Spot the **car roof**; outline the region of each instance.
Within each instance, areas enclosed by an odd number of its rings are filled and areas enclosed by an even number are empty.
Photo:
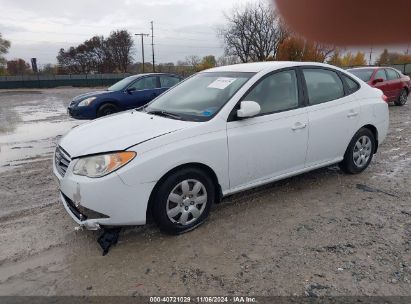
[[[275,70],[289,67],[300,66],[311,66],[326,67],[341,70],[334,66],[326,64],[315,62],[302,62],[280,61],[272,61],[268,62],[263,62],[247,63],[225,66],[209,69],[202,72],[243,72],[256,73],[261,72],[267,70]]]
[[[368,67],[358,67],[350,68],[347,70],[377,70],[375,69],[385,68],[383,67],[370,66]]]
[[[168,76],[181,77],[175,74],[169,73],[141,73],[143,74],[138,74],[127,76],[130,78],[137,78],[145,76],[159,76],[164,75]]]

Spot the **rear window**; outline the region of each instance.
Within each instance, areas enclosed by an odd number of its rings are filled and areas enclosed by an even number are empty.
[[[344,91],[343,84],[340,78],[336,72],[330,70],[316,69],[304,69],[303,72],[307,87],[309,100],[309,105],[314,105],[319,104],[338,99],[344,97]]]
[[[360,88],[359,84],[355,81],[346,75],[342,74],[342,78],[343,78],[348,88],[350,94],[351,94],[359,90]]]
[[[373,74],[374,70],[375,69],[352,69],[347,71],[353,74],[357,77],[366,82],[370,81],[371,78]]]
[[[398,74],[395,70],[391,69],[386,69],[387,74],[388,76],[388,80],[394,80],[400,78],[399,72]]]

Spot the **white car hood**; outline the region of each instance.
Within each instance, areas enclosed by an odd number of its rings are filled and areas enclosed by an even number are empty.
[[[183,129],[191,126],[196,123],[170,119],[134,111],[130,111],[100,119],[94,121],[77,127],[73,129],[66,135],[61,140],[59,144],[72,158],[87,155],[108,152],[125,150],[130,147],[157,137]]]

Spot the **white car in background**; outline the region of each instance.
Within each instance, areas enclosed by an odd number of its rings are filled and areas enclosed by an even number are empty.
[[[322,167],[338,163],[343,171],[353,174],[360,173],[368,167],[378,147],[386,137],[389,121],[388,107],[383,93],[343,70],[326,64],[290,62],[265,62],[220,67],[205,71],[190,77],[156,99],[144,108],[110,116],[75,128],[62,138],[55,152],[54,171],[60,182],[61,199],[66,210],[78,224],[89,229],[111,226],[144,225],[150,214],[163,232],[178,234],[193,229],[205,221],[213,203],[219,202],[222,197]]]

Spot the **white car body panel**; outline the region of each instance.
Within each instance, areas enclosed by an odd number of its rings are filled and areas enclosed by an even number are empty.
[[[303,169],[304,167],[308,137],[308,119],[305,107],[294,110],[262,116],[244,120],[229,122],[227,128],[227,134],[230,158],[229,161],[230,185],[233,191],[238,188],[264,180],[270,179],[291,172],[297,171]]]
[[[354,134],[359,130],[359,125],[360,111],[359,102],[350,95],[343,98],[329,102],[307,107],[309,126],[309,137],[306,161],[306,166],[310,167],[325,163],[332,161],[338,161],[342,160],[344,153],[340,152],[345,151]]]
[[[172,170],[181,166],[193,163],[208,167],[215,175],[224,196],[339,162],[343,157],[348,144],[354,135],[362,126],[369,125],[376,127],[379,145],[383,142],[387,134],[389,121],[388,105],[381,100],[382,92],[370,87],[354,76],[349,75],[361,84],[361,89],[355,93],[340,99],[314,106],[309,106],[273,114],[233,121],[228,121],[231,112],[249,89],[265,75],[278,69],[296,66],[322,66],[345,72],[338,68],[316,63],[282,62],[266,62],[215,68],[205,72],[252,72],[256,73],[226,104],[215,117],[206,122],[191,122],[175,120],[134,111],[130,111],[94,121],[76,128],[61,139],[59,146],[66,151],[72,159],[64,178],[54,166],[54,172],[60,182],[61,198],[66,209],[77,223],[90,229],[96,229],[101,225],[120,226],[145,224],[148,203],[153,190],[159,180]],[[104,177],[95,179],[74,175],[72,171],[76,158],[91,155],[123,150],[134,151],[138,154],[135,159],[115,172]],[[65,196],[75,204],[109,216],[104,219],[79,220],[69,208]]]
[[[66,147],[66,151],[73,157],[88,155],[104,152],[125,150],[131,146],[138,144],[147,140],[186,128],[194,124],[191,122],[172,120],[156,116],[146,115],[136,111],[130,111],[114,115],[78,126],[71,131],[68,136],[63,137],[60,142],[61,146]]]

